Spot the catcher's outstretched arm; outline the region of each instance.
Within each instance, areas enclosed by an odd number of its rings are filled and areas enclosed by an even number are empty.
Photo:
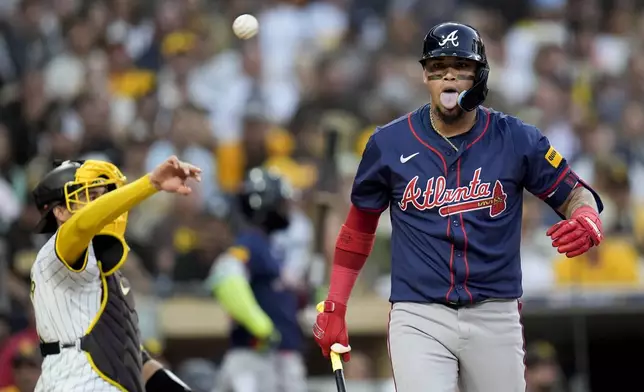
[[[156,193],[157,191],[150,181],[149,174],[135,181],[103,195],[74,213],[68,221],[59,228],[55,241],[56,254],[71,270],[78,263],[93,237],[106,225],[144,200]]]
[[[270,337],[273,332],[274,328],[273,322],[258,304],[247,279],[244,268],[244,261],[239,259],[230,253],[225,253],[217,259],[213,265],[210,276],[207,281],[210,289],[220,304],[233,319],[240,324],[256,337],[262,339]]]

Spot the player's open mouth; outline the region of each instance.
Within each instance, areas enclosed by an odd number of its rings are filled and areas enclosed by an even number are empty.
[[[454,88],[446,88],[441,92],[440,97],[440,101],[443,106],[447,109],[451,109],[455,108],[458,102],[458,90]]]

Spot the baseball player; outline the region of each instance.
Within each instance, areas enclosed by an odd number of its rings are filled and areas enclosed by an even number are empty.
[[[124,239],[128,210],[160,191],[189,195],[191,190],[185,183],[188,178],[200,179],[200,169],[171,157],[149,174],[129,184],[118,168],[111,163],[93,160],[64,162],[45,175],[33,192],[34,200],[42,215],[37,230],[41,233],[53,234],[38,254],[31,271],[31,296],[35,311],[37,332],[41,341],[40,347],[44,360],[36,391],[64,390],[69,391],[189,391],[189,388],[141,349],[137,317],[130,286],[119,270],[126,259],[129,249]]]
[[[299,299],[297,292],[286,285],[283,278],[287,250],[274,239],[275,235],[289,226],[289,206],[290,190],[282,179],[258,167],[249,171],[238,197],[241,211],[248,225],[241,229],[235,244],[214,262],[208,284],[219,302],[235,321],[230,336],[231,350],[224,356],[218,388],[218,392],[306,392],[306,372],[300,351],[303,340],[303,335],[298,321]]]
[[[538,129],[514,117],[481,106],[487,95],[488,65],[479,33],[472,27],[457,23],[444,23],[433,27],[425,37],[421,62],[423,78],[430,97],[430,103],[377,129],[367,143],[352,188],[352,206],[337,239],[328,296],[313,328],[314,337],[326,357],[331,349],[349,359],[350,350],[345,319],[350,292],[371,250],[380,213],[389,207],[392,225],[392,273],[388,343],[397,392],[454,392],[458,386],[461,392],[525,392],[523,341],[519,299],[522,295],[520,249],[522,203],[524,189],[539,197],[559,214],[562,220],[547,231],[558,251],[572,258],[600,244],[603,237],[599,213],[603,208],[598,195],[572,171],[565,160]]]

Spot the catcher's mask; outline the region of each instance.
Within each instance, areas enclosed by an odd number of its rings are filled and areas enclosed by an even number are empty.
[[[34,191],[34,199],[43,216],[38,228],[40,233],[53,232],[57,229],[53,212],[54,207],[62,204],[72,214],[92,201],[99,192],[99,188],[105,188],[103,193],[110,192],[126,184],[126,178],[116,166],[109,162],[93,160],[85,161],[66,161],[46,175]],[[127,224],[128,213],[124,213],[102,229],[100,233],[123,237]],[[57,179],[58,184],[53,184],[52,178]],[[64,171],[67,176],[60,176]],[[70,177],[73,172],[73,181]]]

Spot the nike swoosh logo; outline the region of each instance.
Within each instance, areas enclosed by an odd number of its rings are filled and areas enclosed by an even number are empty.
[[[130,287],[126,287],[123,283],[123,281],[120,281],[120,284],[121,290],[124,296],[127,296],[130,291]]]
[[[402,154],[400,157],[400,161],[401,163],[405,163],[407,162],[414,157],[420,153],[417,153],[419,152],[415,153],[406,157],[405,158]]]

